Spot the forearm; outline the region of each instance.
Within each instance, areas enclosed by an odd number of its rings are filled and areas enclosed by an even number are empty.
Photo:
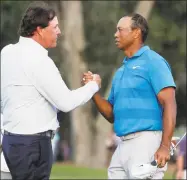
[[[69,92],[70,93],[66,94],[68,95],[63,97],[64,101],[64,105],[60,106],[63,108],[65,105],[64,112],[68,112],[74,109],[79,106],[84,104],[89,101],[92,97],[99,89],[98,85],[94,82],[90,82],[84,86],[77,89]]]
[[[171,142],[171,141],[175,127],[176,121],[176,103],[175,101],[173,102],[169,102],[169,103],[167,102],[163,104],[164,111],[163,114],[163,131],[162,140],[161,144],[168,147],[169,149]]]
[[[58,70],[52,60],[47,60],[46,58],[46,62],[44,68],[41,64],[37,65],[42,67],[43,68],[31,68],[25,69],[28,71],[25,71],[30,78],[33,84],[36,88],[40,94],[48,100],[53,106],[59,110],[64,112],[68,112],[85,103],[90,100],[95,93],[99,90],[99,87],[96,82],[92,81],[87,84],[86,85],[75,90],[69,90],[62,78]]]
[[[99,93],[97,93],[92,97],[94,98],[92,98],[99,112],[103,115],[106,120],[108,120],[108,122],[112,123],[114,122],[113,115],[113,107],[107,100],[103,99]]]
[[[177,170],[179,171],[183,170],[183,165],[184,161],[183,163],[184,160],[182,155],[181,155],[179,156],[178,156],[176,164]]]

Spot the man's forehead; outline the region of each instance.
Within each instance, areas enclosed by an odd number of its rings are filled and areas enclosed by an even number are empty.
[[[119,21],[117,25],[117,27],[129,27],[130,26],[132,22],[131,17],[125,16],[126,17],[122,17]]]
[[[49,23],[49,25],[57,25],[58,23],[58,19],[56,15]]]

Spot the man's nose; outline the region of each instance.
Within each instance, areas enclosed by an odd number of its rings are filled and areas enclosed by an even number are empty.
[[[118,32],[115,32],[114,34],[114,38],[117,38],[118,36]]]
[[[58,29],[57,34],[59,37],[61,35],[61,31],[59,27]]]

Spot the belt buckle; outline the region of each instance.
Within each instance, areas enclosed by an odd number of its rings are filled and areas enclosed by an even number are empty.
[[[126,139],[124,138],[126,137],[122,136],[120,137],[121,141],[124,141]]]

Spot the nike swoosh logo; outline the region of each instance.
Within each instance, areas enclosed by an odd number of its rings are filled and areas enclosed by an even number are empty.
[[[135,69],[141,67],[139,66],[134,66],[131,68]]]

